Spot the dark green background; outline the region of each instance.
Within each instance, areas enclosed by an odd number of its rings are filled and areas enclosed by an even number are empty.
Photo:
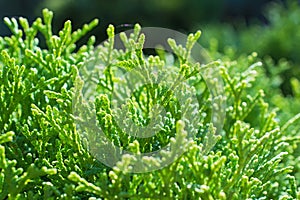
[[[0,16],[3,20],[3,16],[15,17],[24,16],[32,20],[41,15],[41,10],[46,7],[55,12],[54,28],[54,32],[61,28],[64,21],[71,18],[75,28],[79,28],[82,24],[87,22],[94,18],[99,18],[101,24],[96,31],[101,32],[101,34],[96,34],[100,40],[104,38],[103,34],[108,24],[120,25],[123,24],[134,24],[138,22],[143,26],[157,26],[174,29],[185,32],[193,31],[203,24],[218,22],[225,22],[234,23],[237,21],[242,21],[246,23],[267,22],[263,16],[263,6],[271,0],[201,0],[111,0],[107,1],[101,0],[19,0],[0,0]],[[0,34],[5,35],[9,34],[9,30],[5,26],[2,19],[0,26]]]

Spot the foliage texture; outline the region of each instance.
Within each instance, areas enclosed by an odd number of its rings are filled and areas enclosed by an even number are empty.
[[[299,126],[297,122],[299,114],[285,120],[281,119],[265,100],[268,91],[264,92],[263,83],[265,76],[262,64],[255,53],[248,56],[235,57],[229,52],[220,56],[219,64],[204,67],[217,67],[223,80],[227,103],[225,123],[216,144],[210,151],[204,152],[205,144],[205,137],[217,130],[210,124],[210,97],[203,79],[197,72],[201,71],[201,66],[189,63],[189,51],[200,36],[200,32],[190,35],[185,47],[178,46],[174,40],[168,40],[178,60],[168,61],[168,55],[150,56],[143,55],[144,36],[140,32],[140,26],[136,25],[131,36],[121,35],[126,51],[114,49],[114,26],[108,26],[108,41],[102,45],[95,47],[95,37],[91,36],[86,45],[75,46],[79,39],[98,24],[98,20],[94,20],[73,33],[70,21],[65,22],[64,26],[56,36],[51,27],[53,12],[44,9],[42,18],[38,18],[30,25],[25,18],[13,19],[4,18],[12,33],[10,37],[0,37],[0,132],[0,199],[189,199],[300,199],[299,164]],[[113,114],[110,109],[111,97],[117,80],[112,61],[117,61],[122,70],[131,70],[134,66],[145,67],[158,66],[163,70],[168,67],[188,79],[190,84],[195,86],[199,107],[199,117],[203,118],[197,136],[192,140],[185,140],[187,124],[177,118],[177,114],[181,111],[176,106],[176,99],[164,105],[170,113],[162,126],[164,133],[147,140],[137,140],[115,127],[114,120],[118,116]],[[133,161],[129,156],[125,156],[112,168],[105,166],[91,155],[89,149],[89,140],[85,140],[78,132],[74,122],[84,116],[75,117],[72,112],[74,101],[80,101],[81,95],[76,88],[83,86],[78,74],[99,58],[105,65],[105,70],[98,74],[97,81],[99,94],[95,100],[98,124],[102,127],[109,138],[116,144],[120,144],[134,152],[146,152],[160,147],[169,142],[179,145],[187,151],[170,165],[157,171],[138,174],[127,172]],[[139,93],[139,97],[125,105],[128,113],[138,123],[144,124],[149,114],[143,105],[151,105],[152,101],[163,101],[160,96],[168,96],[162,89],[149,87]],[[296,79],[292,81],[296,92],[300,90],[299,83]],[[276,74],[270,78],[276,88]],[[143,97],[143,91],[149,91],[150,97]],[[41,34],[46,44],[41,46]],[[212,55],[218,53],[212,49]]]

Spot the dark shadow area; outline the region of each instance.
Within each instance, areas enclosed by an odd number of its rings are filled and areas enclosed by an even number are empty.
[[[118,0],[105,1],[91,0],[68,0],[64,1],[58,0],[12,0],[10,1],[0,0],[0,16],[2,20],[6,16],[11,17],[26,16],[31,22],[37,16],[41,16],[41,10],[46,7],[55,12],[53,28],[56,33],[62,27],[64,20],[71,19],[75,30],[84,24],[95,18],[99,18],[100,22],[100,26],[94,30],[93,34],[97,35],[98,41],[105,39],[105,30],[109,23],[118,26],[125,24],[131,24],[140,23],[143,27],[148,26],[163,27],[185,32],[189,32],[200,24],[204,24],[216,22],[224,22],[235,23],[235,21],[245,21],[248,23],[259,21],[265,22],[263,15],[263,6],[271,0],[213,0],[207,1],[191,0],[187,1],[181,0],[174,0],[170,1],[164,0],[155,0],[151,1],[131,0],[126,1]],[[1,19],[0,27],[0,34],[5,35],[9,34],[9,30],[5,26]],[[122,30],[127,29],[123,27]]]

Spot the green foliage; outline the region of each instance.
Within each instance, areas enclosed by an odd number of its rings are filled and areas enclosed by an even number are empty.
[[[150,56],[143,55],[142,47],[146,38],[140,32],[140,26],[136,25],[132,36],[120,35],[125,47],[125,51],[114,49],[114,26],[109,26],[107,30],[109,40],[99,47],[94,47],[95,37],[91,37],[86,45],[77,48],[76,44],[80,38],[97,25],[98,21],[93,21],[79,30],[72,32],[71,22],[67,21],[62,29],[57,35],[53,34],[51,26],[53,14],[45,8],[42,19],[38,18],[30,25],[25,18],[4,20],[12,32],[10,37],[0,38],[1,55],[0,60],[0,131],[0,199],[163,199],[300,199],[299,166],[299,122],[299,114],[288,120],[276,114],[266,101],[269,90],[278,85],[277,74],[271,76],[271,87],[266,86],[263,68],[255,54],[236,58],[229,50],[222,58],[218,65],[212,64],[204,66],[190,62],[190,49],[200,36],[200,32],[190,35],[185,47],[177,45],[175,41],[170,39],[169,43],[175,54],[174,62],[168,62],[168,55]],[[135,93],[135,98],[125,103],[124,110],[137,123],[144,124],[151,115],[150,108],[157,102],[162,104],[169,113],[162,125],[164,131],[146,140],[126,134],[124,130],[131,130],[125,120],[123,130],[115,124],[117,117],[122,118],[122,113],[113,113],[111,106],[118,81],[116,74],[116,67],[126,72],[144,72],[141,77],[147,78],[147,70],[155,66],[160,69],[174,72],[174,81],[184,77],[190,85],[195,86],[198,106],[197,114],[202,121],[196,136],[193,140],[187,139],[188,129],[193,123],[186,122],[178,116],[186,109],[195,108],[188,101],[180,107],[176,104],[177,100],[168,91],[151,83]],[[135,161],[131,155],[125,155],[114,167],[110,168],[99,162],[91,153],[92,136],[86,138],[80,134],[74,122],[88,120],[89,113],[83,112],[76,117],[72,109],[81,103],[81,108],[87,108],[92,105],[82,103],[83,94],[80,89],[84,89],[84,83],[79,76],[79,72],[87,72],[89,66],[101,61],[106,69],[94,74],[97,81],[97,91],[94,103],[99,125],[111,141],[135,153],[153,151],[168,143],[186,150],[177,160],[164,168],[149,173],[128,173]],[[206,68],[216,67],[223,80],[227,103],[225,123],[217,142],[211,151],[205,151],[207,138],[217,130],[210,124],[211,100],[205,80],[199,74]],[[298,99],[299,81],[293,78],[292,82],[295,93]],[[42,49],[37,33],[45,38],[46,47]],[[156,165],[159,160],[148,160],[148,164]],[[181,85],[174,82],[174,90]]]

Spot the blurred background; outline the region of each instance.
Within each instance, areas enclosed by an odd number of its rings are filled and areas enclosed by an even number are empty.
[[[59,30],[62,26],[63,22],[68,19],[71,19],[76,29],[83,24],[95,18],[99,18],[101,25],[98,30],[104,32],[108,24],[120,25],[123,24],[134,24],[138,22],[143,26],[159,26],[174,29],[181,31],[188,32],[193,31],[203,25],[217,22],[235,24],[239,21],[247,24],[256,23],[267,23],[264,14],[264,7],[270,0],[179,0],[117,0],[111,0],[107,1],[101,0],[12,0],[0,0],[0,15],[1,19],[5,16],[13,17],[24,16],[32,20],[41,15],[41,10],[46,7],[55,12],[54,29]],[[0,31],[1,35],[9,34],[9,30],[4,25],[2,20],[0,27]]]

